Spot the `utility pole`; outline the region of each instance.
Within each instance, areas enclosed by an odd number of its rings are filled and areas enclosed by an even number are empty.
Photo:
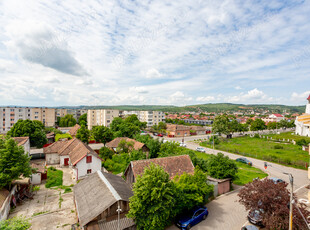
[[[120,209],[119,200],[118,202],[118,209],[116,210],[118,214],[118,230],[120,230],[120,212],[123,210]]]

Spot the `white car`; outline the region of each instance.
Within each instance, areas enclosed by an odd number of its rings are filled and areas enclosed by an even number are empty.
[[[187,145],[183,142],[181,142],[180,145],[180,147],[187,147]]]
[[[196,151],[203,152],[205,153],[205,149],[201,147],[196,147]]]

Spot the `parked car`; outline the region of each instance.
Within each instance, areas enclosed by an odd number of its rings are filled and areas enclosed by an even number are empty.
[[[152,134],[155,136],[157,136],[159,134],[155,132],[155,133]]]
[[[163,134],[160,133],[156,136],[163,137]]]
[[[239,162],[247,164],[251,166],[252,166],[252,162],[247,159],[248,158],[242,157],[241,158],[237,158],[236,161]]]
[[[247,217],[248,217],[249,222],[255,225],[257,225],[263,227],[261,213],[264,213],[263,209],[258,209],[260,210],[252,210],[249,212]]]
[[[268,179],[272,180],[275,184],[279,183],[283,183],[285,181],[279,178],[273,177],[272,177]]]
[[[245,226],[244,226],[240,229],[243,230],[259,230],[259,228],[253,225],[247,225]]]
[[[198,206],[200,207],[196,207],[186,213],[183,214],[176,218],[176,224],[180,229],[184,230],[188,230],[193,226],[197,224],[203,220],[205,220],[208,215],[208,210],[207,208],[203,206]]]
[[[201,147],[196,147],[196,151],[203,152],[205,153],[205,149]]]
[[[180,145],[180,147],[187,147],[187,145],[183,142],[181,142]]]

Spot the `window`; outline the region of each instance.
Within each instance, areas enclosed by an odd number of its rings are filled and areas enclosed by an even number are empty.
[[[38,119],[38,116],[35,116],[35,119]]]
[[[38,114],[38,112],[35,112],[35,114]]]
[[[11,113],[12,112],[16,111],[14,109],[10,109]]]
[[[91,171],[91,169],[87,169],[87,174],[91,174],[92,169]]]
[[[86,159],[86,163],[91,163],[92,161],[92,156],[87,156]]]

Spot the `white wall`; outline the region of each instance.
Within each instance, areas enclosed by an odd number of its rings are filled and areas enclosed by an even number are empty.
[[[78,179],[86,175],[87,175],[87,170],[90,169],[92,170],[92,173],[94,173],[99,170],[101,170],[101,160],[98,158],[92,155],[88,154],[88,156],[92,156],[92,162],[90,163],[86,163],[86,156],[80,161],[77,163],[75,167],[77,168],[78,172],[78,178],[75,179]]]
[[[30,179],[30,183],[36,185],[41,184],[41,173],[34,173],[36,174],[32,174]]]
[[[30,137],[24,145],[23,144],[25,155],[26,153],[29,157],[30,153]]]
[[[46,154],[46,163],[47,165],[58,164],[60,163],[60,158],[58,154],[59,153],[54,153],[52,154]]]
[[[64,160],[65,158],[69,158],[69,166],[71,162],[69,156],[67,155],[65,156],[60,156],[60,165],[63,166],[64,166]]]

